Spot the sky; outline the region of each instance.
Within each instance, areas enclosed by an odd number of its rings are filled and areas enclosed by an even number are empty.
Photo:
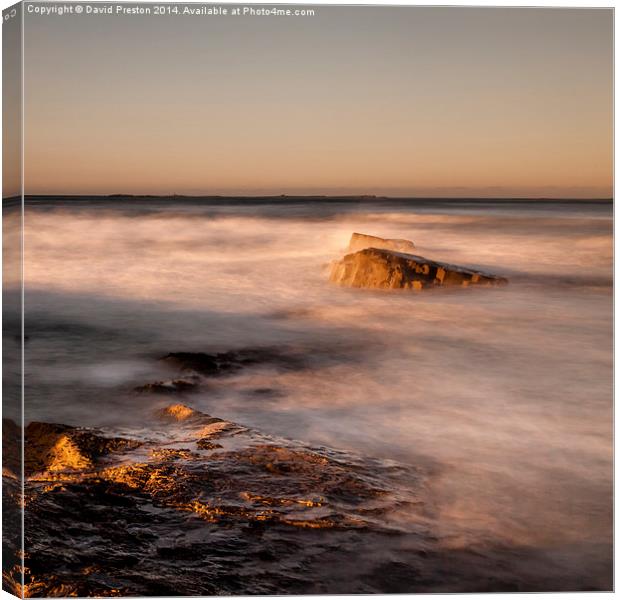
[[[25,42],[25,192],[31,194],[370,194],[400,196],[505,197],[612,197],[612,11],[608,9],[568,9],[315,6],[315,17],[237,16],[25,15]]]

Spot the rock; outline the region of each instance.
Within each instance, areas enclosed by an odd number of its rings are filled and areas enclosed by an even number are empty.
[[[330,275],[331,282],[346,286],[362,288],[397,289],[412,289],[419,290],[432,287],[482,285],[494,285],[508,283],[505,278],[458,266],[437,262],[415,255],[374,248],[369,248],[346,256],[341,260],[333,263]]]
[[[184,421],[197,418],[202,414],[185,405],[181,404],[175,404],[165,407],[157,412],[158,416],[178,421]]]
[[[194,372],[204,376],[217,376],[239,369],[238,364],[222,354],[214,354],[187,352],[173,352],[160,359],[187,372]]]
[[[385,239],[380,237],[359,233],[353,233],[350,240],[347,252],[351,253],[370,248],[386,249],[395,251],[409,253],[415,250],[415,246],[413,242],[403,239]]]
[[[200,437],[208,437],[218,433],[223,430],[236,426],[229,422],[216,418],[183,404],[173,404],[156,411],[156,416],[165,421],[174,422],[184,422],[187,424],[201,428],[196,436]]]
[[[185,379],[177,379],[175,380],[154,382],[135,387],[134,391],[141,394],[147,394],[151,393],[156,394],[180,394],[195,391],[199,386],[197,381]]]
[[[162,360],[186,373],[195,373],[205,377],[216,377],[233,374],[243,368],[261,365],[272,365],[286,369],[298,369],[303,368],[303,358],[277,348],[262,348],[246,348],[238,350],[212,354],[200,352],[175,352],[164,356]]]
[[[223,447],[221,444],[215,443],[206,438],[202,438],[197,441],[197,446],[199,449],[208,450],[218,449]]]
[[[136,441],[117,437],[105,437],[92,430],[86,430],[65,425],[36,422],[31,422],[25,429],[25,452],[24,471],[27,476],[40,472],[77,471],[92,468],[97,459],[107,454],[139,447],[141,443]]]
[[[399,551],[398,531],[391,521],[394,510],[406,510],[408,515],[419,515],[412,532],[423,545],[431,540],[418,525],[425,520],[421,509],[423,476],[415,469],[321,447],[317,450],[289,440],[275,439],[230,422],[218,420],[188,406],[175,404],[159,411],[170,420],[142,444],[115,437],[111,431],[104,438],[100,431],[43,423],[31,427],[29,438],[38,440],[37,456],[42,456],[64,436],[67,444],[73,444],[78,455],[61,479],[55,472],[38,472],[26,481],[25,596],[77,595],[83,597],[101,596],[208,595],[287,593],[317,590],[323,578],[321,566],[312,562],[330,551],[332,560],[340,564],[348,555],[343,549],[373,548],[392,542]],[[119,452],[110,455],[103,464],[94,460],[98,453],[120,443]],[[9,574],[8,579],[17,584],[17,575]],[[208,440],[217,434],[218,444]]]

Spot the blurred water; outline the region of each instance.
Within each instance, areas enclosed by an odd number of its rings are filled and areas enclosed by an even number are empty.
[[[606,203],[433,202],[275,202],[267,203],[166,201],[32,201],[27,208],[25,225],[26,323],[26,420],[46,420],[79,425],[139,425],[146,411],[167,399],[132,394],[133,386],[170,376],[156,359],[172,351],[220,351],[258,345],[287,347],[308,357],[305,370],[281,373],[269,368],[254,369],[215,382],[204,392],[185,400],[203,411],[279,435],[423,465],[433,475],[432,491],[439,515],[438,528],[446,547],[458,548],[489,543],[543,549],[560,569],[580,568],[605,582],[610,578],[612,466],[612,207]],[[326,266],[341,255],[353,231],[414,240],[421,256],[488,270],[509,277],[510,285],[496,289],[437,290],[418,294],[344,289],[328,284]]]

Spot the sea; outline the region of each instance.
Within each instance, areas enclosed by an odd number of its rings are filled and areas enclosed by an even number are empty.
[[[612,576],[613,320],[613,206],[611,201],[468,199],[296,198],[169,198],[121,197],[26,197],[23,238],[25,369],[24,421],[49,421],[79,426],[142,430],[151,411],[172,402],[169,396],[135,393],[136,386],[175,377],[161,358],[172,352],[221,352],[249,348],[271,348],[303,358],[303,367],[290,370],[258,365],[212,381],[196,392],[173,400],[272,435],[413,465],[428,475],[427,501],[433,506],[436,537],[446,549],[479,551],[482,565],[490,548],[501,548],[520,577],[549,577],[547,589],[610,589]],[[353,232],[414,241],[417,255],[505,276],[508,286],[433,289],[419,292],[343,288],[329,282],[330,263],[343,257]],[[5,354],[19,356],[19,334],[5,336]],[[4,230],[18,230],[21,214],[6,212]],[[5,303],[19,296],[19,283],[7,279]],[[15,315],[5,312],[6,331],[14,324]],[[18,246],[4,248],[15,259]]]

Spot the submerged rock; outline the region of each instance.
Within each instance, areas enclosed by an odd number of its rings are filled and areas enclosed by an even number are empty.
[[[374,248],[391,250],[401,252],[409,253],[415,250],[415,246],[413,242],[403,239],[385,239],[380,237],[359,233],[353,233],[349,242],[348,251],[350,253],[356,252],[368,248]]]
[[[333,263],[330,275],[331,282],[350,287],[390,289],[412,289],[419,290],[432,287],[506,284],[507,279],[472,269],[434,261],[415,255],[374,248],[370,248],[347,255],[339,261]]]
[[[164,356],[161,360],[187,373],[193,373],[205,377],[216,377],[233,374],[246,367],[268,365],[289,369],[300,369],[303,365],[303,358],[279,349],[257,347],[259,348],[246,348],[238,350],[212,354],[200,352],[174,352]]]
[[[153,382],[135,387],[134,391],[141,394],[164,394],[168,395],[173,394],[181,394],[191,392],[197,390],[199,386],[199,382],[195,379],[177,379],[173,380]]]

